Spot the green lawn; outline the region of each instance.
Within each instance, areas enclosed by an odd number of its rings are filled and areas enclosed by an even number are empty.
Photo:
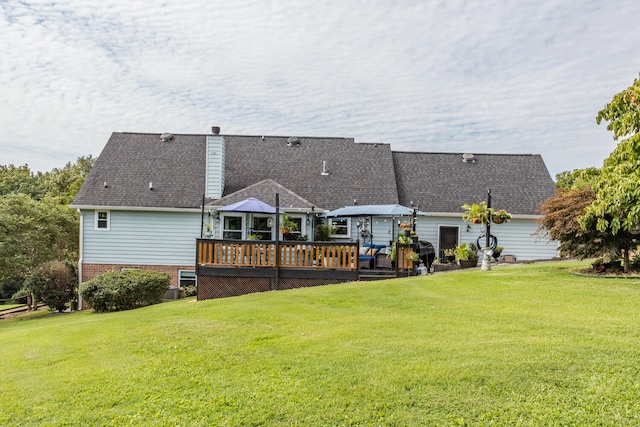
[[[380,426],[464,425],[554,426],[575,425],[621,426],[640,425],[640,284],[637,280],[584,278],[567,274],[567,269],[588,263],[557,262],[496,267],[490,272],[471,270],[396,280],[309,288],[201,302],[182,300],[121,313],[99,314],[87,312],[41,318],[22,322],[0,321],[0,425],[15,426],[109,425],[154,426]]]

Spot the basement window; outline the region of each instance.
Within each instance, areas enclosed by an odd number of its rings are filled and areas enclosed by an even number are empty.
[[[180,270],[179,269],[178,274],[179,287],[196,286],[196,277],[195,270]]]

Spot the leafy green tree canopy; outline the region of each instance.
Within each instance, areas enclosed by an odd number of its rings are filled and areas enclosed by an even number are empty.
[[[586,230],[597,230],[602,233],[609,233],[614,236],[620,235],[619,247],[623,251],[625,272],[629,270],[629,251],[635,242],[634,235],[640,222],[640,133],[640,113],[637,108],[640,100],[640,79],[635,79],[630,87],[615,95],[610,103],[598,113],[596,120],[599,125],[603,120],[608,122],[607,128],[613,132],[614,141],[623,138],[604,163],[594,188],[595,198],[591,205],[585,208],[585,213],[579,219],[581,227]]]

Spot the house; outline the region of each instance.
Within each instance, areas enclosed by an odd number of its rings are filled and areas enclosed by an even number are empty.
[[[125,268],[144,268],[170,273],[173,287],[194,284],[196,238],[202,237],[206,223],[213,228],[213,238],[246,239],[252,234],[261,234],[263,239],[274,238],[278,231],[268,215],[222,212],[219,208],[252,196],[274,205],[275,194],[279,194],[280,206],[298,225],[298,238],[313,239],[314,228],[323,213],[343,206],[397,204],[416,206],[427,215],[417,217],[416,230],[421,239],[431,242],[438,251],[461,242],[474,241],[481,231],[477,226],[468,227],[461,220],[462,204],[484,201],[490,188],[494,207],[506,209],[514,215],[512,221],[491,230],[506,251],[521,260],[546,259],[557,256],[557,244],[534,237],[539,203],[553,195],[555,186],[540,155],[397,152],[388,143],[358,143],[350,138],[222,135],[216,126],[210,134],[193,135],[187,134],[113,133],[71,206],[79,211],[81,220],[79,272],[82,282],[106,271]],[[397,218],[371,216],[368,223],[371,243],[388,244],[397,231]],[[358,218],[327,218],[338,227],[335,237],[338,241],[356,241],[359,235]]]

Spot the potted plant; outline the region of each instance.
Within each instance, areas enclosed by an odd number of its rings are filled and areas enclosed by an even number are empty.
[[[408,237],[404,236],[398,236],[398,240],[392,244],[391,248],[387,254],[387,257],[393,262],[395,262],[397,257],[397,244],[408,244],[410,243],[410,239]]]
[[[400,224],[400,228],[404,233],[405,236],[411,236],[412,226],[411,222],[405,222],[407,223],[402,223]]]
[[[336,227],[331,224],[318,224],[316,228],[316,232],[315,241],[331,241],[333,240],[331,236],[337,231],[337,227]]]
[[[259,234],[252,234],[247,238],[250,240],[262,240],[263,236]]]
[[[461,268],[469,268],[477,266],[478,258],[477,249],[474,244],[463,243],[455,248],[455,253],[456,261],[460,264]]]
[[[503,251],[504,247],[499,245],[493,250],[492,257],[497,260],[500,256],[502,251]]]
[[[494,214],[494,209],[487,207],[487,203],[484,201],[478,204],[465,204],[461,206],[465,211],[462,216],[462,220],[474,224],[489,224]]]
[[[420,257],[419,254],[412,250],[406,254],[406,258],[410,261],[415,262],[413,263],[418,262],[420,261]]]
[[[286,212],[284,212],[282,216],[282,222],[280,226],[280,231],[283,235],[284,236],[288,235],[290,232],[299,230],[298,229],[298,227],[296,223],[292,221],[290,217],[288,216]]]
[[[505,209],[501,209],[493,213],[492,220],[495,224],[500,224],[508,222],[511,218],[511,214],[509,214]]]
[[[453,248],[447,248],[449,249],[445,249],[444,252],[445,260],[448,262],[453,262],[455,259],[455,249]]]
[[[205,226],[205,237],[210,238],[212,236],[212,232],[211,225],[210,223],[206,223]]]

